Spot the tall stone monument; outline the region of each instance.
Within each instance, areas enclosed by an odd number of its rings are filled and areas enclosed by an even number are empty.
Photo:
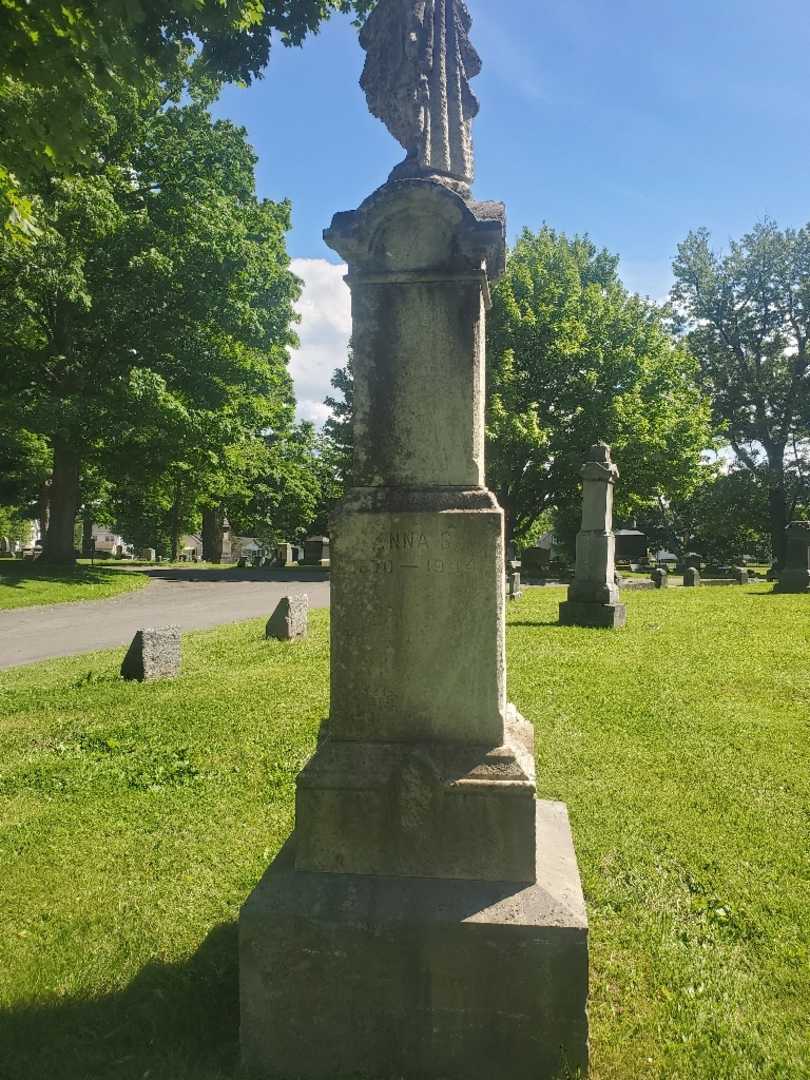
[[[569,588],[567,601],[560,605],[560,624],[616,629],[626,625],[626,607],[620,602],[615,569],[615,537],[613,531],[613,509],[614,487],[620,472],[611,459],[610,447],[600,442],[591,448],[589,458],[582,467],[583,493],[582,525],[576,541],[576,565],[574,581]]]
[[[787,528],[787,543],[784,563],[779,572],[778,580],[774,591],[790,593],[803,593],[810,592],[810,521],[793,521]]]
[[[462,0],[380,0],[360,39],[369,54],[362,80],[371,107],[407,149],[406,162],[356,211],[336,215],[325,239],[348,262],[352,296],[355,393],[353,486],[331,523],[332,597],[331,711],[324,739],[297,780],[296,831],[246,903],[240,921],[241,1047],[247,1071],[263,1077],[479,1080],[541,1080],[587,1066],[587,921],[565,806],[536,800],[532,727],[506,701],[504,517],[484,478],[485,321],[491,283],[505,267],[505,213],[502,205],[473,201],[470,121],[478,108],[468,83],[480,65],[468,37],[470,18]]]

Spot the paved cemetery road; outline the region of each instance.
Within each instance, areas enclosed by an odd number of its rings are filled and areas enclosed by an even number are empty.
[[[147,571],[152,580],[145,589],[108,599],[0,611],[0,669],[31,663],[46,659],[127,645],[138,629],[151,626],[177,625],[183,630],[202,629],[270,614],[279,598],[291,592],[307,592],[312,607],[327,607],[329,603],[329,576],[323,571],[302,569],[294,572],[259,570],[196,571],[190,570]]]

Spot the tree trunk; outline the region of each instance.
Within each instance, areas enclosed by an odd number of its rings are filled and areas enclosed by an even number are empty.
[[[48,530],[50,509],[50,502],[51,482],[49,478],[41,486],[38,494],[37,503],[37,515],[40,533],[40,537],[43,543]]]
[[[220,564],[222,560],[224,540],[224,513],[222,508],[205,508],[202,514],[202,530],[203,560],[215,564]]]
[[[180,484],[178,479],[175,484],[174,498],[171,513],[170,534],[171,532],[171,561],[175,563],[178,559],[179,549],[179,530],[180,508]]]
[[[768,483],[768,498],[771,538],[774,561],[781,567],[786,553],[786,530],[788,523],[788,505],[784,466],[784,447],[780,453],[778,447],[769,454]]]
[[[53,470],[50,491],[50,512],[47,532],[45,536],[42,559],[50,565],[73,565],[75,561],[74,531],[80,493],[80,457],[77,451],[65,441],[56,438],[53,448]]]
[[[91,507],[85,507],[82,513],[82,556],[89,559],[93,554],[92,534],[93,530],[93,516]]]

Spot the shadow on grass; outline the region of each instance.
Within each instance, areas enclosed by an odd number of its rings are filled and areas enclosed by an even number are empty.
[[[0,1080],[144,1080],[234,1080],[238,1075],[238,979],[237,924],[216,926],[190,960],[178,965],[150,963],[124,990],[91,1000],[70,1000],[27,1006],[0,1012]]]
[[[37,581],[66,585],[79,584],[100,584],[110,579],[111,569],[104,567],[82,567],[53,566],[37,562],[10,562],[0,561],[0,586],[19,588],[28,582]]]
[[[303,567],[286,570],[282,569],[247,568],[195,569],[191,568],[185,569],[172,569],[162,570],[157,568],[141,571],[132,570],[133,573],[140,572],[153,579],[177,582],[310,582],[329,580],[329,570],[315,567]]]
[[[506,624],[510,627],[557,627],[561,626],[559,620],[514,620],[508,619]]]

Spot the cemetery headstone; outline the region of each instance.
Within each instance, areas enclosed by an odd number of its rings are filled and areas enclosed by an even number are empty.
[[[337,215],[325,239],[347,264],[352,297],[355,383],[354,482],[332,521],[331,704],[327,734],[297,780],[295,833],[242,909],[240,920],[241,1045],[246,1072],[311,1079],[339,1075],[438,1078],[544,1080],[587,1067],[587,921],[566,810],[562,803],[536,802],[532,727],[507,702],[505,672],[504,515],[484,481],[485,319],[491,284],[505,269],[505,219],[502,205],[473,201],[470,122],[477,106],[467,81],[479,68],[468,37],[469,15],[463,0],[380,0],[364,26],[360,40],[368,54],[363,82],[372,112],[384,119],[409,152],[405,162],[357,211]]]
[[[179,628],[174,627],[140,629],[135,635],[121,666],[121,675],[126,681],[150,681],[174,678],[179,675],[181,666],[181,637]]]
[[[285,641],[303,639],[307,635],[308,627],[309,597],[305,594],[295,594],[281,598],[266,626],[266,638]]]
[[[5,537],[0,537],[0,555],[8,555],[11,551],[11,545],[9,540]]]
[[[687,566],[683,575],[683,585],[686,587],[698,587],[701,583],[701,578],[699,570],[692,566]]]
[[[510,600],[516,600],[522,598],[521,577],[520,571],[516,569],[511,569],[508,578],[508,596]]]
[[[747,585],[750,581],[749,571],[743,567],[735,567],[733,570],[733,574],[734,578],[739,585]]]
[[[156,562],[156,550],[153,548],[146,548],[143,552],[143,556],[142,556],[145,562],[152,563]]]
[[[304,556],[302,561],[304,565],[328,567],[330,564],[330,541],[328,537],[310,537],[305,540],[303,545],[304,551]]]
[[[620,471],[611,459],[610,448],[603,442],[592,447],[588,461],[582,466],[583,494],[582,526],[576,540],[576,566],[574,580],[568,591],[568,599],[560,605],[560,624],[617,629],[626,625],[626,607],[620,602],[615,565],[615,543],[612,527],[614,487]]]
[[[668,574],[665,569],[657,568],[651,572],[651,579],[655,586],[659,589],[668,587]]]
[[[793,521],[787,528],[787,543],[784,564],[779,572],[775,591],[785,593],[801,593],[810,592],[810,521]]]
[[[295,565],[296,562],[294,546],[288,543],[284,543],[277,546],[276,553],[276,564],[281,568],[289,568]]]

